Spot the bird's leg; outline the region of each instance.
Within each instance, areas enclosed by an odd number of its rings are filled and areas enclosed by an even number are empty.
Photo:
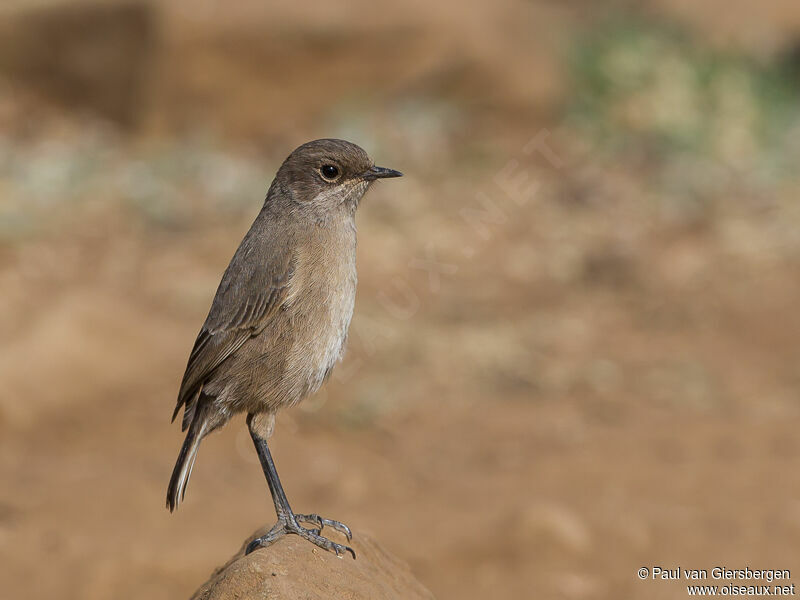
[[[289,533],[294,533],[322,548],[341,556],[347,551],[355,558],[355,551],[348,546],[335,543],[320,535],[323,527],[328,526],[344,534],[349,541],[352,537],[351,531],[347,526],[340,522],[322,518],[316,514],[302,515],[293,513],[279,478],[265,437],[261,435],[253,421],[252,413],[247,419],[248,427],[262,466],[274,503],[278,521],[265,535],[250,542],[246,549],[246,555],[258,548],[268,546],[281,537]],[[300,522],[316,524],[316,529],[308,529],[300,525]]]

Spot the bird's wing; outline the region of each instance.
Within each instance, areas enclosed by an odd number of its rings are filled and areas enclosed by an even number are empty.
[[[262,330],[286,298],[293,267],[285,232],[275,227],[269,227],[257,219],[241,244],[225,273],[214,298],[210,312],[196,340],[187,364],[173,415],[173,421],[182,406],[186,406],[183,422],[183,430],[190,424],[195,400],[208,376],[248,340]],[[275,249],[271,256],[262,256],[265,242],[264,236],[271,237],[269,246]]]

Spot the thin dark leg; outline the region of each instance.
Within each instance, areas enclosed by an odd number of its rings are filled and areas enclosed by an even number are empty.
[[[275,526],[265,535],[252,541],[246,549],[246,555],[258,548],[267,546],[288,533],[294,533],[315,544],[340,556],[345,552],[350,552],[354,559],[356,554],[352,548],[335,543],[320,535],[323,527],[327,526],[342,532],[349,541],[352,537],[350,529],[345,525],[337,521],[322,518],[315,514],[305,515],[295,515],[291,508],[281,483],[266,441],[254,429],[251,424],[251,416],[248,416],[248,427],[272,496],[278,520]],[[306,529],[297,522],[306,522],[315,524],[317,529]]]
[[[260,437],[250,427],[250,433],[260,460],[261,465],[269,487],[278,517],[285,515],[287,516],[293,514],[278,475],[269,449],[266,441]]]

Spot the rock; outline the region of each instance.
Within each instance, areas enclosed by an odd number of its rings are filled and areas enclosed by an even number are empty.
[[[215,571],[193,596],[191,600],[245,600],[321,599],[332,600],[433,599],[433,595],[413,577],[407,565],[383,549],[370,537],[357,531],[351,544],[358,558],[354,561],[349,555],[339,558],[334,554],[321,549],[295,535],[288,535],[271,546],[257,550],[245,557],[244,550],[251,540],[267,532],[267,527],[249,537],[228,563]],[[337,537],[333,541],[340,541],[337,533],[326,530],[326,534]]]

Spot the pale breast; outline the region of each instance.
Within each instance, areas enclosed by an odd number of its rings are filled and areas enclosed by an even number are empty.
[[[319,388],[342,355],[354,307],[357,278],[355,259],[355,229],[351,223],[337,229],[320,229],[298,252],[290,296],[287,301],[288,311],[292,316],[293,342],[286,362],[285,381],[290,387],[288,395],[291,403],[296,403]]]

